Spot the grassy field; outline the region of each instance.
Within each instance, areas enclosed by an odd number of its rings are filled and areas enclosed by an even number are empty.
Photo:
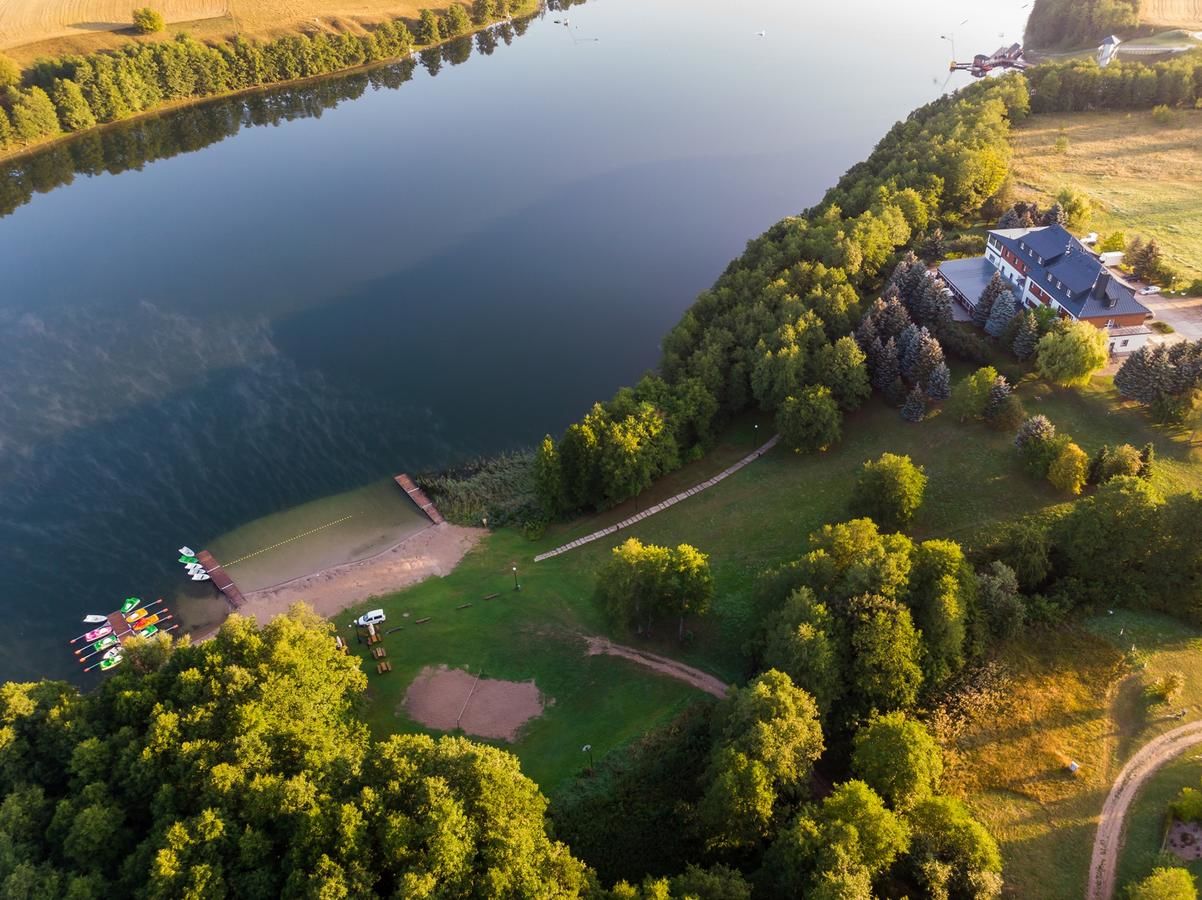
[[[752,600],[754,577],[766,568],[804,553],[807,535],[825,522],[842,520],[859,465],[885,451],[907,453],[925,467],[930,480],[926,500],[910,531],[918,539],[945,535],[969,544],[993,523],[1066,501],[1050,487],[1021,473],[1009,436],[937,416],[918,426],[904,424],[896,412],[876,400],[847,420],[844,440],[827,454],[799,455],[777,450],[707,491],[616,536],[535,565],[531,557],[634,512],[632,505],[555,528],[535,543],[508,532],[494,533],[450,575],[360,607],[382,606],[401,631],[385,640],[395,671],[377,676],[372,665],[369,719],[379,734],[415,727],[400,708],[407,685],[423,666],[443,664],[510,680],[533,680],[554,702],[543,717],[531,723],[512,747],[526,770],[549,792],[581,766],[580,747],[589,742],[599,754],[639,734],[699,693],[617,658],[585,657],[581,633],[599,633],[689,662],[731,684],[746,677],[742,647],[757,629]],[[637,636],[614,631],[591,601],[596,571],[616,542],[630,536],[661,544],[691,543],[710,554],[717,588],[713,614],[694,626],[692,640],[680,646],[672,628],[659,635]],[[1157,443],[1160,463],[1157,481],[1166,492],[1202,487],[1202,468],[1195,466],[1182,434],[1155,428],[1138,411],[1119,404],[1106,379],[1085,391],[1064,391],[1029,382],[1020,389],[1031,411],[1043,411],[1091,452],[1104,442]],[[712,454],[659,483],[639,501],[645,506],[713,475],[767,439],[769,423],[751,417],[735,426]],[[512,591],[512,565],[518,566],[522,592]],[[338,617],[343,629],[358,610]],[[410,623],[427,615],[433,619],[421,627]],[[496,591],[502,596],[490,602],[481,598]]]
[[[953,741],[948,770],[951,789],[965,798],[1002,844],[1008,897],[1057,898],[1079,895],[1085,882],[1098,813],[1115,776],[1136,748],[1180,723],[1172,714],[1185,706],[1193,719],[1202,711],[1202,632],[1163,616],[1117,610],[1041,641],[1023,640],[1001,648],[997,656],[1007,677],[1001,694],[1005,699]],[[1148,873],[1159,848],[1165,803],[1179,790],[1182,778],[1200,780],[1197,760],[1189,772],[1173,766],[1163,771],[1134,807],[1119,873],[1120,884]],[[1184,674],[1185,686],[1171,707],[1150,702],[1144,689],[1157,678],[1173,670]],[[1074,776],[1066,770],[1070,759],[1082,767]]]
[[[1089,228],[1103,235],[1115,231],[1157,238],[1173,267],[1193,278],[1202,277],[1202,110],[1179,111],[1176,126],[1158,126],[1148,112],[1115,112],[1033,116],[1015,131],[1014,181],[1018,198],[1047,201],[1067,185],[1089,195],[1095,207]],[[1067,152],[1058,153],[1055,146],[1062,135],[1068,142]]]
[[[1151,778],[1132,805],[1128,814],[1125,842],[1119,859],[1118,880],[1119,884],[1129,884],[1145,878],[1159,863],[1164,829],[1168,807],[1183,787],[1199,788],[1202,783],[1202,754],[1195,748],[1168,764]],[[1202,876],[1202,861],[1191,861],[1187,866],[1196,878]]]

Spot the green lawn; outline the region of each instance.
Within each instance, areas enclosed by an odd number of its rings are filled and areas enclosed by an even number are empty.
[[[894,410],[875,400],[846,420],[843,441],[825,454],[799,455],[778,449],[711,489],[610,538],[535,565],[533,556],[634,513],[634,504],[552,528],[540,541],[528,542],[509,530],[494,533],[450,575],[361,607],[384,606],[391,625],[405,628],[385,640],[395,671],[379,676],[372,665],[369,719],[378,734],[415,727],[399,709],[406,687],[422,666],[444,664],[507,679],[534,681],[554,702],[543,717],[531,723],[511,749],[521,758],[525,771],[551,792],[582,765],[580,746],[589,742],[599,754],[640,734],[698,693],[620,659],[585,656],[578,633],[599,633],[684,660],[735,684],[746,676],[743,647],[757,627],[752,601],[755,576],[766,568],[803,554],[808,534],[825,523],[845,518],[852,485],[861,463],[886,451],[909,454],[930,477],[925,501],[910,530],[914,538],[949,537],[971,546],[992,524],[1069,500],[1021,471],[1010,436],[938,415],[917,426],[903,422]],[[693,624],[694,637],[682,647],[671,628],[658,635],[640,636],[615,632],[591,602],[596,571],[614,545],[630,536],[661,544],[691,543],[711,555],[717,598],[708,620]],[[1202,487],[1202,468],[1193,465],[1183,432],[1155,428],[1140,411],[1119,404],[1106,378],[1083,390],[1059,390],[1030,380],[1019,388],[1031,412],[1042,411],[1091,453],[1103,442],[1156,443],[1160,462],[1156,481],[1166,492]],[[711,476],[768,439],[771,421],[753,415],[734,425],[713,453],[658,483],[638,501],[642,508]],[[517,564],[524,590],[513,593],[511,566]],[[429,614],[433,621],[419,627],[411,622]],[[485,603],[481,598],[495,591],[502,597]]]
[[[1199,788],[1202,783],[1202,753],[1196,749],[1188,751],[1157,772],[1147,783],[1129,809],[1124,845],[1119,859],[1118,880],[1119,885],[1128,885],[1144,878],[1158,865],[1168,807],[1183,787]],[[1187,866],[1196,878],[1202,876],[1202,861],[1193,861]]]

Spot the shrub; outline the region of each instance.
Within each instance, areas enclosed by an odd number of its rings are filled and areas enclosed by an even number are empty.
[[[21,81],[21,69],[12,59],[0,52],[0,89],[18,86]]]
[[[1146,688],[1146,694],[1152,702],[1168,704],[1173,702],[1179,695],[1184,686],[1184,677],[1180,671],[1172,671],[1153,680]]]
[[[1170,806],[1170,810],[1173,816],[1179,820],[1186,822],[1202,822],[1202,791],[1186,786]]]
[[[134,9],[132,16],[135,29],[142,34],[150,34],[162,31],[165,27],[165,22],[161,13],[149,7]]]
[[[1127,245],[1127,240],[1124,233],[1119,231],[1115,231],[1104,237],[1099,244],[1097,248],[1098,252],[1125,252]]]
[[[1014,431],[1026,417],[1026,412],[1021,402],[1003,376],[998,376],[990,389],[984,412],[984,419],[989,426],[1000,431]]]
[[[1019,450],[1025,468],[1032,476],[1040,478],[1046,477],[1049,468],[1062,449],[1063,443],[1058,443],[1055,425],[1045,416],[1037,414],[1023,422],[1015,436],[1015,445]]]
[[[430,497],[447,520],[459,525],[478,526],[486,515],[491,526],[520,525],[524,528],[532,523],[531,533],[538,532],[538,522],[545,528],[547,515],[537,493],[535,477],[535,453],[527,451],[506,454],[470,462],[446,472],[419,474],[415,481]]]
[[[1091,463],[1089,476],[1091,483],[1104,484],[1117,476],[1141,476],[1144,466],[1143,454],[1127,443],[1113,448],[1106,444],[1100,448]]]
[[[1048,479],[1055,488],[1077,496],[1088,482],[1089,458],[1081,448],[1074,443],[1069,442],[1062,449],[1050,465],[1048,471]]]
[[[1152,110],[1152,118],[1155,123],[1163,127],[1168,127],[1177,125],[1179,121],[1179,117],[1175,110],[1164,104],[1156,105]]]
[[[864,462],[854,488],[851,502],[852,516],[872,518],[884,531],[899,531],[909,523],[922,502],[927,480],[922,467],[914,464],[909,457],[885,452],[878,460]]]
[[[1198,900],[1193,878],[1189,871],[1183,868],[1174,866],[1157,868],[1146,878],[1139,882],[1130,889],[1128,896],[1129,900]]]
[[[999,377],[996,369],[986,366],[961,380],[954,388],[947,407],[949,413],[961,422],[983,417],[989,402],[992,387]]]

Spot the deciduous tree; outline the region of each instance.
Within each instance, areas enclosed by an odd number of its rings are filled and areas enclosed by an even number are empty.
[[[871,460],[864,463],[857,478],[851,501],[853,515],[871,519],[887,531],[899,531],[907,526],[921,505],[927,481],[923,468],[914,464],[909,456],[886,453],[875,461]]]

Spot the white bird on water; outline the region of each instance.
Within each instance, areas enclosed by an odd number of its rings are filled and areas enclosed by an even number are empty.
[[[755,34],[757,35],[756,36],[760,37],[764,37],[766,36],[766,32],[765,30],[761,30]]]

